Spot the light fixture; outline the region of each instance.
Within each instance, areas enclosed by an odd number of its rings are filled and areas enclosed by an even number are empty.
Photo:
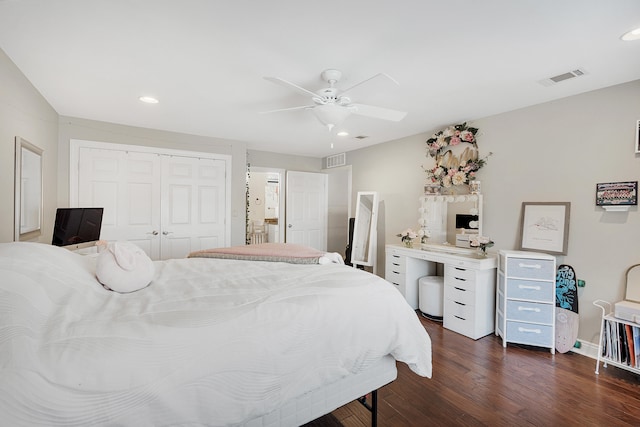
[[[639,40],[640,38],[640,27],[638,28],[637,28],[627,32],[620,37],[624,41],[630,41]]]
[[[312,110],[318,120],[323,124],[328,127],[329,131],[330,131],[336,126],[341,124],[351,113],[349,109],[343,106],[333,103],[329,103],[315,106]]]
[[[151,104],[155,104],[159,103],[158,99],[155,98],[150,96],[142,96],[138,98],[142,102]]]
[[[349,133],[345,131],[341,131],[337,133],[337,136],[345,137],[349,135]]]

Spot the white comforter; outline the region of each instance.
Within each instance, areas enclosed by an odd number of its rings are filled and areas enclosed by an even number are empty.
[[[431,377],[431,343],[414,312],[393,286],[373,275],[341,265],[295,265],[282,263],[205,259],[185,259],[156,262],[156,276],[149,287],[129,295],[107,291],[96,281],[94,260],[50,245],[27,243],[0,244],[0,425],[84,426],[89,425],[237,425],[273,410],[288,399],[363,369],[387,353],[404,362],[419,375]]]

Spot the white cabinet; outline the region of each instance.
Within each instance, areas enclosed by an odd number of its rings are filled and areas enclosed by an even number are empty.
[[[614,313],[611,312],[611,304],[602,300],[597,300],[592,303],[602,309],[602,317],[595,373],[599,375],[599,366],[602,361],[605,368],[610,364],[617,367],[628,370],[640,375],[640,340],[636,337],[640,336],[640,324],[615,317]]]
[[[495,333],[502,337],[504,348],[509,342],[550,348],[551,353],[555,353],[555,293],[556,259],[550,255],[533,252],[513,251],[501,250],[499,254],[498,277],[496,297],[496,326]]]
[[[496,258],[491,256],[479,258],[473,253],[466,255],[407,248],[395,245],[386,245],[385,279],[395,285],[414,309],[418,309],[418,282],[421,277],[436,274],[436,264],[443,264],[444,278],[443,326],[473,339],[478,339],[494,331]]]
[[[413,309],[417,309],[419,305],[419,289],[418,282],[421,277],[436,274],[436,264],[408,256],[402,250],[387,249],[386,254],[385,275],[385,279],[395,285]]]
[[[473,339],[477,339],[492,333],[494,329],[495,297],[495,269],[489,269],[481,270],[450,265],[445,265],[444,284],[444,297],[443,326]]]

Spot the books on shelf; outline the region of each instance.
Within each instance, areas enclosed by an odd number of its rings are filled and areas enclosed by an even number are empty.
[[[636,326],[627,324],[610,319],[604,319],[605,324],[602,335],[602,356],[614,362],[635,368],[640,368],[640,326]]]

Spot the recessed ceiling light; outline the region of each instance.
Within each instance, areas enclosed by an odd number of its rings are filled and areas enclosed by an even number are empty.
[[[341,131],[337,133],[337,136],[348,136],[349,134],[349,133],[345,131]]]
[[[631,41],[640,39],[640,27],[626,33],[620,38],[625,41]]]
[[[150,96],[143,96],[139,97],[139,99],[141,102],[152,104],[156,104],[159,102],[158,99],[155,98]]]

